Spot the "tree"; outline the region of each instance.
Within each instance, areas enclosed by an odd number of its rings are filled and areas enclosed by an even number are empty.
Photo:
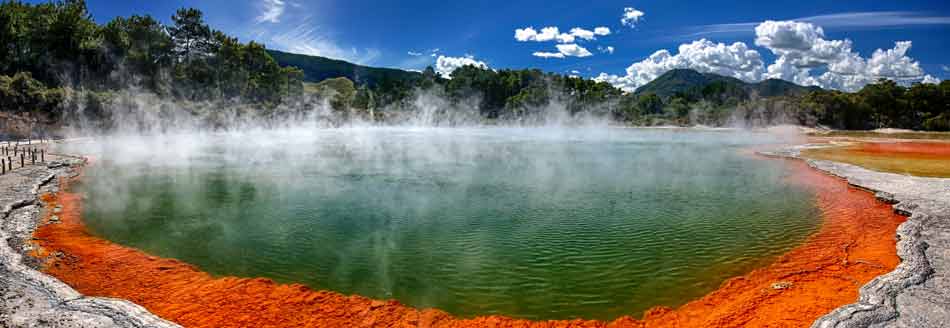
[[[28,47],[30,32],[28,22],[30,7],[15,1],[4,1],[0,3],[0,72],[10,74],[14,70],[21,67],[25,67],[27,62],[26,57],[26,51]]]
[[[112,67],[112,71],[123,72],[128,72],[127,80],[141,79],[144,85],[152,90],[161,91],[166,88],[160,83],[164,80],[161,71],[172,64],[172,51],[173,43],[164,26],[149,15],[143,16],[134,15],[129,18],[117,17],[105,25],[100,31],[110,57],[121,58],[122,62],[114,64],[122,67]],[[120,81],[124,84],[128,81]]]
[[[903,123],[899,118],[905,109],[900,99],[904,91],[896,82],[883,78],[874,83],[868,84],[858,92],[865,104],[870,107],[874,114],[874,118],[877,127],[896,127]]]
[[[201,12],[195,9],[179,9],[172,18],[175,26],[167,27],[150,16],[117,17],[103,26],[97,25],[91,17],[83,0],[69,0],[55,3],[25,4],[18,1],[0,1],[0,74],[8,83],[8,105],[53,109],[48,104],[50,99],[62,99],[54,93],[63,91],[55,86],[70,85],[93,93],[124,88],[132,84],[163,95],[194,100],[209,100],[238,97],[260,104],[274,105],[294,95],[302,94],[302,71],[289,67],[280,67],[267,52],[263,45],[254,43],[245,45],[221,32],[212,30],[203,20]],[[31,106],[25,105],[27,100],[36,102]],[[36,90],[59,90],[46,92]]]
[[[61,104],[65,97],[63,90],[58,88],[49,89],[41,82],[33,78],[29,72],[21,72],[11,76],[0,75],[0,108],[17,112],[32,111],[48,113],[55,115],[59,115],[61,110]]]
[[[204,23],[202,11],[192,8],[183,8],[178,10],[172,17],[175,26],[169,27],[169,31],[175,45],[174,52],[179,62],[183,61],[187,62],[210,55],[214,47],[212,36],[212,32],[209,26]]]
[[[639,96],[637,102],[637,106],[642,114],[657,114],[661,113],[663,106],[662,99],[654,93],[647,93]]]
[[[91,18],[84,0],[68,0],[61,3],[57,4],[57,9],[52,21],[49,32],[47,45],[50,49],[51,54],[57,59],[66,60],[72,59],[76,54],[80,54],[84,51],[94,49],[98,45],[96,33],[97,33],[97,27]]]
[[[923,121],[929,118],[940,115],[943,109],[941,105],[943,98],[939,86],[935,84],[921,83],[916,83],[906,90],[903,94],[906,111],[901,116],[899,120],[904,126],[912,126],[917,129],[922,128]]]
[[[686,99],[681,97],[672,97],[666,107],[666,111],[670,113],[677,118],[683,119],[688,117],[690,111],[690,107]],[[684,123],[688,123],[686,120]]]

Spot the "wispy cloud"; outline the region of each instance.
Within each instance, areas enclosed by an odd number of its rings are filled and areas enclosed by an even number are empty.
[[[852,12],[802,17],[787,19],[802,22],[809,22],[827,29],[837,29],[841,30],[853,29],[888,28],[930,25],[950,25],[950,16],[935,16],[922,12],[898,11],[882,11],[880,12]],[[761,22],[745,22],[739,23],[714,24],[690,27],[680,37],[695,37],[716,34],[754,34],[754,28]]]
[[[431,48],[433,49],[413,50],[406,51],[409,57],[404,58],[396,64],[395,63],[394,67],[412,71],[420,71],[426,67],[434,64],[441,50],[440,48]]]
[[[800,18],[799,20],[826,27],[884,27],[901,26],[924,25],[945,25],[950,24],[950,16],[928,16],[923,13],[918,12],[896,11],[889,12],[860,12],[835,14],[815,16]]]
[[[348,48],[341,46],[329,36],[330,34],[323,31],[312,20],[309,16],[305,16],[297,22],[293,24],[291,29],[275,28],[258,29],[253,38],[266,44],[268,47],[295,53],[326,57],[344,60],[360,64],[370,64],[381,56],[381,52],[375,48],[359,49],[352,47]]]
[[[258,23],[262,23],[266,22],[275,23],[279,23],[280,19],[283,14],[285,10],[286,5],[285,1],[281,0],[263,0],[260,5],[261,9],[262,9],[258,16],[254,19]]]
[[[426,66],[430,66],[434,64],[436,58],[426,55],[421,55],[417,56],[409,55],[394,65],[395,67],[407,70],[423,70]]]

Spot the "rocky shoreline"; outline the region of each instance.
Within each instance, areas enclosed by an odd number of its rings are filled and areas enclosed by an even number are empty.
[[[950,322],[950,205],[950,179],[922,178],[872,171],[848,164],[804,159],[813,168],[846,179],[849,184],[872,191],[877,197],[894,205],[894,210],[911,217],[898,228],[897,252],[902,261],[894,271],[876,278],[861,288],[858,302],[841,307],[818,319],[812,327],[942,327],[943,323]],[[39,264],[28,254],[32,251],[31,234],[41,222],[47,214],[39,195],[59,190],[61,179],[70,177],[82,163],[80,159],[58,156],[47,166],[29,166],[0,177],[0,190],[11,191],[0,194],[0,278],[0,326],[29,327],[41,326],[66,327],[178,327],[178,325],[157,317],[142,307],[124,300],[98,297],[85,297],[64,283],[37,270]],[[805,145],[762,154],[801,159],[799,151],[811,146]]]
[[[0,233],[0,311],[0,327],[180,327],[152,314],[142,307],[125,300],[97,297],[85,297],[66,284],[37,270],[39,263],[27,254],[33,250],[31,242],[33,230],[39,225],[45,210],[39,195],[49,192],[55,192],[59,187],[59,179],[68,177],[75,172],[74,167],[82,165],[82,160],[63,156],[51,156],[49,165],[33,165],[17,169],[0,177]]]
[[[894,271],[878,277],[861,287],[859,301],[841,307],[820,318],[813,324],[813,328],[878,327],[945,327],[950,320],[950,179],[918,177],[873,171],[858,166],[830,161],[805,159],[801,157],[801,150],[813,147],[824,147],[828,145],[801,145],[774,152],[761,152],[766,155],[803,159],[813,168],[844,179],[851,185],[871,191],[878,198],[893,205],[894,210],[910,217],[898,229],[897,253],[902,261]]]

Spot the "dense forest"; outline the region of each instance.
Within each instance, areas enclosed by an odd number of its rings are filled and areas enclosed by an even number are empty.
[[[195,102],[212,100],[233,99],[264,105],[281,103],[302,90],[302,71],[291,67],[281,67],[267,52],[264,45],[254,42],[242,43],[222,32],[212,29],[204,22],[202,13],[194,9],[180,9],[171,17],[172,25],[167,27],[151,16],[118,17],[102,26],[93,21],[84,1],[76,0],[32,5],[14,1],[0,2],[0,108],[6,112],[21,113],[58,121],[69,107],[81,106],[90,109],[86,113],[102,119],[108,119],[112,91],[135,88],[174,100]]]
[[[251,42],[244,44],[220,31],[211,29],[203,20],[203,14],[195,9],[180,9],[171,18],[173,26],[165,26],[151,16],[118,17],[102,26],[95,24],[88,12],[84,1],[76,0],[33,5],[4,0],[0,7],[0,75],[16,76],[13,81],[27,80],[19,85],[43,85],[53,88],[59,87],[86,88],[99,91],[123,88],[133,84],[159,94],[194,100],[239,96],[245,99],[262,102],[277,102],[300,89],[302,72],[294,68],[282,68],[271,58],[262,44]],[[24,103],[5,103],[5,108],[23,109]]]
[[[36,4],[8,1],[0,2],[0,112],[7,121],[11,112],[27,119],[61,122],[76,119],[67,115],[82,107],[82,114],[93,120],[108,121],[123,91],[145,92],[185,108],[195,104],[204,104],[193,114],[215,117],[213,111],[239,107],[263,121],[280,113],[313,111],[322,107],[335,123],[355,118],[371,121],[394,122],[434,106],[436,116],[465,112],[482,124],[510,121],[526,122],[525,118],[544,116],[554,111],[569,116],[596,116],[631,125],[673,125],[754,126],[774,124],[797,124],[844,129],[869,129],[887,127],[950,131],[950,82],[904,86],[885,79],[869,85],[854,94],[799,86],[783,80],[767,80],[755,83],[683,69],[672,70],[632,93],[625,93],[607,83],[532,69],[498,70],[468,66],[457,69],[446,79],[429,67],[421,72],[366,67],[332,59],[273,51],[254,41],[245,43],[205,24],[201,11],[186,8],[176,11],[167,25],[150,16],[118,17],[104,24],[95,23],[82,0]]]

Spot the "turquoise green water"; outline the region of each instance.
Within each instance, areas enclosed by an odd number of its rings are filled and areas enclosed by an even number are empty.
[[[349,294],[395,299],[415,307],[435,307],[462,316],[497,314],[536,319],[611,319],[624,315],[638,315],[654,305],[676,306],[716,289],[724,280],[760,266],[804,240],[820,223],[811,193],[785,182],[788,169],[782,161],[758,159],[738,153],[747,146],[778,141],[763,134],[623,129],[435,129],[377,128],[192,136],[145,139],[116,139],[84,149],[96,149],[97,163],[89,169],[80,190],[85,194],[84,217],[93,234],[161,256],[179,259],[217,275],[271,278]]]

